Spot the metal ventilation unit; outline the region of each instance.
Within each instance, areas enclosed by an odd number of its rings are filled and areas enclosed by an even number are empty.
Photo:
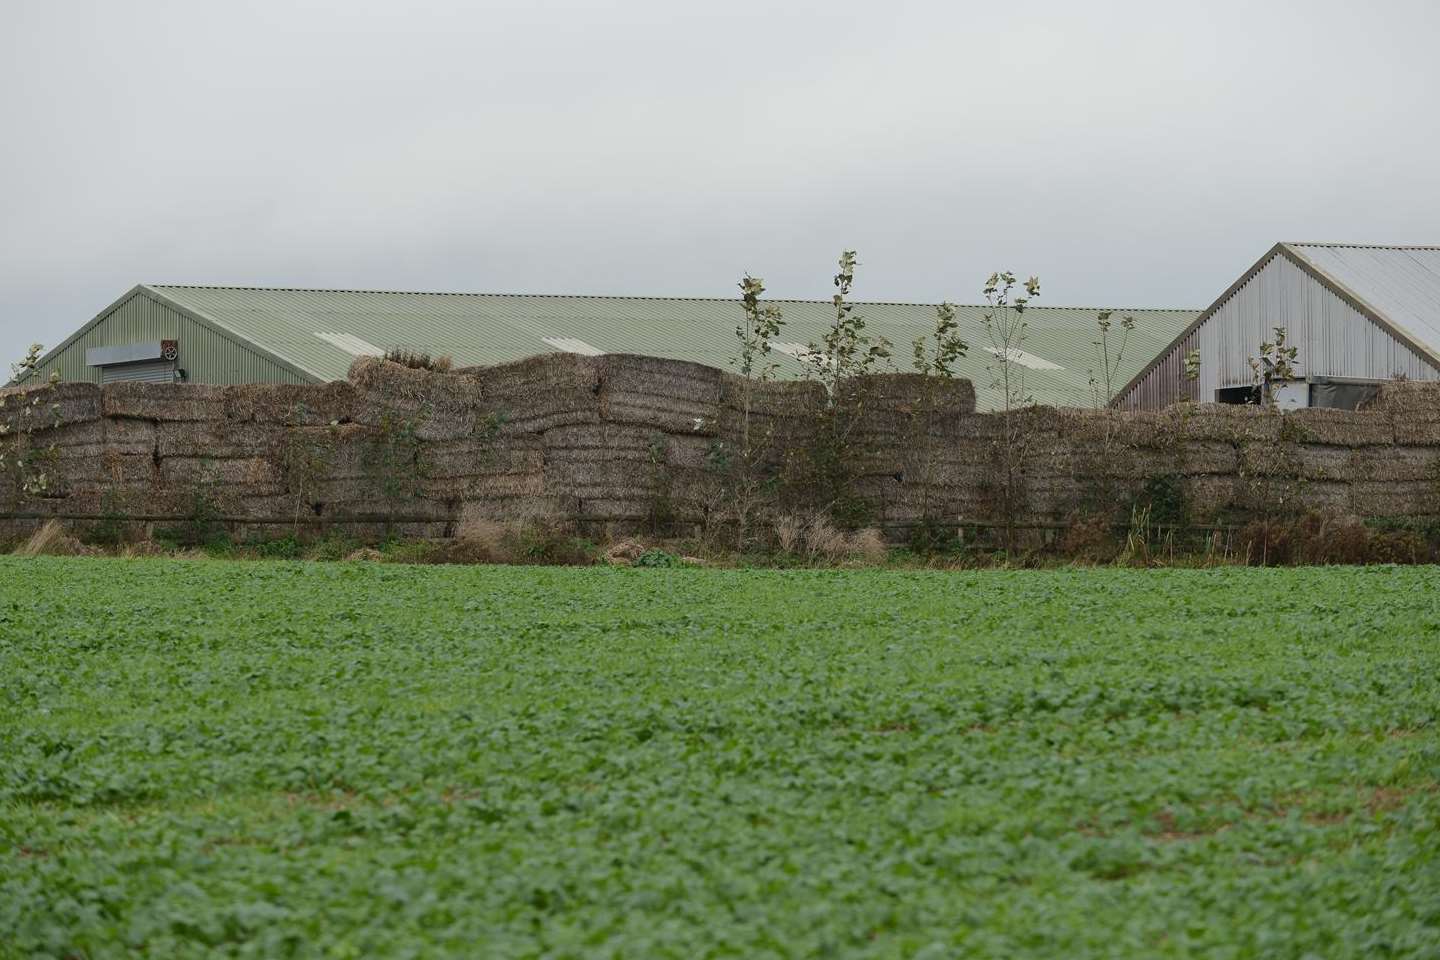
[[[86,365],[99,368],[101,384],[128,381],[159,383],[171,383],[184,378],[183,371],[177,370],[178,340],[162,340],[86,349]]]

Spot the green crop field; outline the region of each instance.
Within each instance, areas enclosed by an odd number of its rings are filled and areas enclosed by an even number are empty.
[[[505,957],[1440,957],[1440,575],[1434,567],[1165,571],[944,572],[573,569],[11,558],[0,560],[0,956]]]

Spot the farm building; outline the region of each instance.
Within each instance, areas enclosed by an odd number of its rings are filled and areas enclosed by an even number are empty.
[[[176,380],[197,383],[319,383],[344,378],[354,359],[399,347],[452,357],[457,366],[493,365],[555,350],[585,354],[634,353],[728,367],[736,351],[734,332],[741,315],[738,299],[550,296],[142,285],[135,287],[41,359],[33,376],[47,378],[55,371],[65,381]],[[1014,358],[1024,369],[1027,390],[1040,404],[1092,406],[1091,373],[1096,367],[1097,309],[1038,307],[1028,310],[1028,337]],[[772,352],[782,377],[802,376],[805,345],[820,339],[834,308],[826,301],[774,301],[784,311],[785,327]],[[895,364],[908,368],[911,341],[934,330],[934,305],[862,302],[856,306],[871,335],[884,336],[895,345]],[[1116,311],[1136,319],[1116,383],[1125,381],[1197,316],[1194,310]],[[974,380],[981,410],[999,401],[990,386],[995,357],[984,327],[982,306],[959,307],[960,334],[972,345],[957,374]]]
[[[1156,409],[1180,399],[1244,403],[1254,398],[1254,375],[1249,360],[1259,357],[1262,342],[1273,341],[1276,327],[1285,329],[1287,344],[1297,347],[1293,379],[1274,388],[1279,405],[1353,408],[1374,393],[1380,382],[1400,377],[1416,380],[1440,380],[1440,247],[1279,243],[1262,257],[1120,391],[1115,405],[1128,409]],[[1198,357],[1198,378],[1186,377],[1186,356]]]

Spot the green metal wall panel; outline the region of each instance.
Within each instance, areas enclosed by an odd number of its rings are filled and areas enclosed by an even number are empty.
[[[58,371],[62,380],[100,382],[101,369],[85,364],[86,351],[91,348],[170,339],[178,340],[180,352],[178,366],[186,370],[188,382],[212,384],[281,383],[304,383],[310,380],[284,368],[242,344],[239,340],[216,331],[149,297],[142,291],[137,291],[111,309],[94,325],[45,360],[37,369],[38,379],[47,380],[53,371]]]

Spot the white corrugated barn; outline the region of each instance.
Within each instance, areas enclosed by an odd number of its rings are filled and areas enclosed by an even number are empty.
[[[1249,402],[1253,394],[1253,375],[1249,360],[1259,356],[1261,343],[1274,340],[1274,328],[1285,328],[1287,342],[1299,349],[1294,365],[1296,379],[1277,388],[1276,395],[1282,406],[1354,407],[1382,381],[1400,377],[1419,380],[1440,380],[1440,247],[1278,243],[1121,390],[1114,403],[1124,409],[1158,409],[1186,396],[1192,401]],[[1198,350],[1198,379],[1187,379],[1184,358]]]

